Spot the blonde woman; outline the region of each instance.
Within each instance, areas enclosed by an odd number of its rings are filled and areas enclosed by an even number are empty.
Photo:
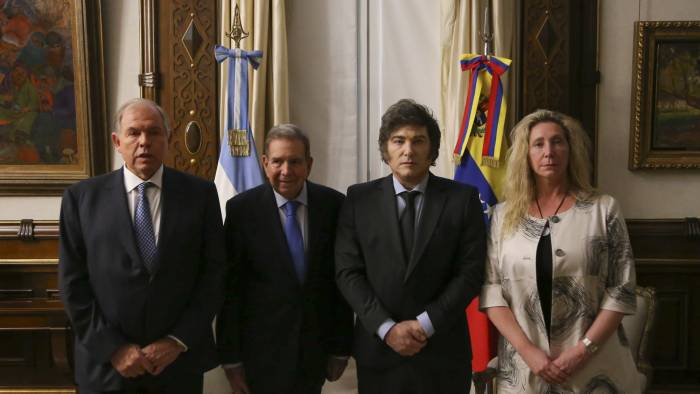
[[[481,295],[481,306],[502,335],[498,351],[500,372],[497,381],[498,393],[640,393],[638,376],[621,322],[624,315],[634,313],[636,307],[634,262],[625,224],[617,202],[610,196],[597,193],[590,184],[589,141],[580,124],[568,116],[548,110],[538,110],[521,120],[512,131],[505,191],[505,202],[496,206],[492,216],[485,281]]]

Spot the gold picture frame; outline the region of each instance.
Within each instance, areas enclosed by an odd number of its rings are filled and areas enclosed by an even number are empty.
[[[643,21],[635,23],[633,76],[629,166],[630,170],[649,169],[700,169],[700,21]]]
[[[20,2],[6,2],[0,9],[0,29],[3,33],[0,40],[0,147],[0,195],[60,195],[65,187],[77,181],[105,172],[109,169],[109,143],[104,90],[101,7],[101,0],[24,0]]]

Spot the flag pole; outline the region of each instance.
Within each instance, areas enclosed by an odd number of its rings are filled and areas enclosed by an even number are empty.
[[[235,48],[240,48],[240,41],[248,37],[249,33],[245,31],[242,26],[240,15],[239,5],[240,4],[236,3],[234,13],[234,20],[230,32],[226,33],[225,32],[225,36],[231,38],[235,43]]]
[[[479,34],[483,42],[484,50],[483,54],[486,56],[494,55],[493,47],[493,43],[494,35],[491,28],[492,15],[491,12],[491,0],[487,0],[486,5],[484,11],[484,19],[482,32]]]

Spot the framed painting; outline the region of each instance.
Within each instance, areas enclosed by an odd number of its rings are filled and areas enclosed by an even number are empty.
[[[630,146],[629,168],[633,170],[642,169],[668,169],[700,168],[700,21],[673,21],[653,22],[635,22],[635,28]]]
[[[99,0],[0,0],[0,195],[59,195],[67,185],[105,171],[109,168],[107,152],[108,138],[105,107],[102,46],[101,4]]]

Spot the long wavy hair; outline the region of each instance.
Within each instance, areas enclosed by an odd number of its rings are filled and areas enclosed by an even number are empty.
[[[569,148],[569,155],[566,173],[570,191],[575,193],[579,199],[586,199],[596,192],[591,184],[590,140],[579,122],[571,117],[558,112],[544,109],[539,109],[523,118],[513,129],[510,135],[512,144],[507,155],[507,167],[504,187],[505,211],[504,215],[503,234],[509,234],[516,230],[520,222],[527,214],[530,205],[537,195],[535,177],[529,161],[529,138],[532,128],[539,123],[548,122],[557,124],[564,132]]]

